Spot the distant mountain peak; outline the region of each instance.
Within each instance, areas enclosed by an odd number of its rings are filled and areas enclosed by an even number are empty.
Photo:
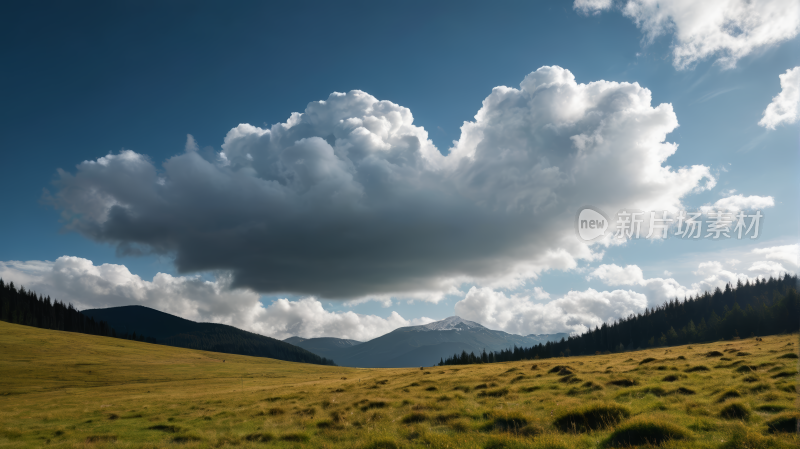
[[[482,329],[485,327],[475,322],[462,319],[461,317],[456,316],[452,316],[442,320],[420,326],[419,327],[426,330],[451,330],[474,329]]]

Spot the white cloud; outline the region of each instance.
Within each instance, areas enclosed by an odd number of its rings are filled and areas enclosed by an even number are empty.
[[[187,277],[159,273],[149,282],[132,273],[123,265],[109,264],[95,265],[89,260],[77,257],[63,256],[54,261],[12,261],[0,262],[0,278],[57,300],[73,304],[79,309],[142,305],[195,321],[229,324],[249,331],[281,339],[296,335],[309,338],[323,336],[368,340],[384,334],[400,327],[433,322],[428,318],[406,320],[393,310],[388,318],[350,312],[328,312],[316,298],[305,298],[295,301],[280,299],[265,307],[260,303],[260,295],[248,289],[231,289],[231,276],[220,274],[215,281],[204,280],[197,276]]]
[[[701,211],[706,214],[711,211],[728,211],[730,212],[762,210],[774,206],[774,198],[770,196],[763,197],[754,195],[746,196],[739,194],[717,200],[713,205],[705,205],[700,207]]]
[[[128,150],[79,164],[75,173],[60,171],[51,202],[62,212],[68,227],[98,241],[116,244],[120,252],[174,255],[179,272],[231,271],[234,286],[272,293],[292,293],[332,299],[406,298],[437,301],[468,283],[495,288],[517,287],[548,269],[575,269],[579,260],[597,260],[604,243],[589,245],[577,238],[572,227],[576,211],[586,203],[610,212],[631,206],[645,210],[680,210],[682,197],[715,185],[708,167],[699,165],[674,169],[663,164],[678,148],[665,137],[679,125],[671,104],[651,105],[651,91],[636,84],[599,81],[579,85],[570,71],[557,67],[543,67],[525,77],[518,89],[503,86],[493,89],[472,121],[463,123],[461,136],[446,157],[440,153],[406,108],[359,91],[331,94],[327,100],[310,103],[303,113],[293,113],[286,122],[263,128],[242,124],[229,131],[218,155],[204,155],[193,138],[187,137],[186,151],[157,167],[145,156]]]
[[[486,288],[472,287],[464,299],[455,304],[455,313],[463,318],[481,323],[488,327],[522,335],[564,332],[576,332],[581,333],[609,321],[644,311],[647,301],[645,295],[628,290],[598,291],[591,289],[582,292],[571,291],[562,297],[544,304],[535,302],[528,296],[507,295],[502,292]]]
[[[796,244],[790,244],[792,245],[787,245],[764,248],[758,248],[753,250],[752,253],[763,256],[768,260],[779,261],[786,263],[793,267],[797,268],[800,267],[800,263],[798,260],[800,253],[800,245]]]
[[[774,130],[779,124],[792,124],[800,120],[800,66],[790,69],[783,74],[779,75],[781,87],[781,91],[777,96],[773,97],[772,101],[763,112],[763,116],[758,124],[763,127]]]
[[[612,0],[575,0],[573,4],[573,8],[577,11],[581,13],[586,15],[593,14],[598,14],[603,11],[611,9],[613,4]]]
[[[640,289],[646,296],[650,307],[662,305],[665,302],[677,298],[682,301],[685,297],[696,295],[697,291],[683,286],[674,279],[670,278],[655,278],[645,279],[641,268],[636,265],[628,265],[624,268],[614,264],[602,264],[588,276],[588,279],[596,278],[608,285],[613,286],[624,285],[641,287]]]
[[[788,272],[789,271],[779,263],[774,261],[759,261],[752,264],[747,270],[761,275],[765,277],[775,277],[775,278]]]
[[[306,338],[328,336],[365,341],[375,338],[400,327],[425,324],[436,321],[425,317],[419,319],[407,320],[393,310],[388,318],[383,318],[373,315],[360,315],[351,311],[341,312],[330,312],[323,309],[321,302],[313,298],[304,298],[297,301],[290,301],[286,299],[278,299],[266,308],[264,317],[259,322],[259,327],[264,333],[283,339],[297,334]]]
[[[680,70],[689,68],[697,62],[709,58],[717,58],[716,63],[727,69],[735,67],[738,60],[752,53],[794,38],[800,31],[800,2],[781,0],[699,0],[628,0],[621,8],[623,14],[633,20],[643,33],[645,44],[653,43],[659,36],[672,36],[673,66]],[[586,12],[603,10],[589,7],[579,9],[577,0],[573,8]]]
[[[589,276],[590,279],[594,277],[598,278],[608,285],[612,286],[623,285],[641,285],[644,281],[643,271],[637,265],[629,265],[624,268],[614,264],[604,264],[595,269]]]

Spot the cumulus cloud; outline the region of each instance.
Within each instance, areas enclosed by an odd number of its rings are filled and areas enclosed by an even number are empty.
[[[704,277],[699,282],[692,284],[692,288],[701,291],[712,291],[716,288],[724,289],[725,285],[729,283],[734,284],[738,281],[745,282],[762,278],[777,277],[789,274],[797,274],[798,265],[798,244],[753,249],[747,254],[742,255],[748,267],[745,271],[740,273],[735,271],[734,266],[740,264],[741,260],[729,259],[724,263],[717,261],[709,261],[700,263],[694,274]]]
[[[796,268],[800,267],[800,261],[797,259],[800,254],[800,245],[796,244],[786,245],[763,248],[758,248],[753,250],[752,253],[761,256],[770,261],[777,261],[785,263],[792,267]]]
[[[595,260],[601,253],[575,236],[572,226],[577,209],[588,203],[607,211],[636,206],[644,210],[679,210],[683,196],[715,185],[707,166],[673,168],[663,164],[678,148],[665,137],[679,125],[671,104],[651,105],[651,91],[636,84],[601,81],[579,84],[570,71],[557,67],[543,67],[525,77],[519,88],[498,87],[485,99],[474,120],[463,124],[460,137],[445,156],[433,145],[424,129],[413,124],[411,110],[360,91],[331,94],[327,100],[309,103],[303,113],[293,113],[288,120],[265,129],[243,123],[226,134],[220,153],[209,155],[196,151],[198,145],[190,135],[184,152],[156,166],[146,155],[127,150],[79,164],[74,173],[60,170],[50,202],[62,212],[66,227],[97,241],[114,243],[122,254],[158,253],[173,256],[179,273],[223,270],[232,272],[232,287],[245,287],[260,292],[284,292],[345,299],[402,295],[435,301],[466,283],[495,288],[516,287],[547,269],[573,269],[579,260]]]
[[[415,325],[427,324],[436,320],[425,317],[408,321],[393,310],[388,318],[383,318],[373,315],[362,315],[349,311],[339,313],[326,311],[318,300],[314,298],[304,298],[297,301],[290,301],[286,299],[278,299],[266,308],[264,317],[259,324],[264,333],[282,338],[295,335],[303,336],[308,338],[325,336],[366,341],[392,331],[397,328]]]
[[[584,291],[571,291],[562,297],[546,303],[538,303],[528,296],[507,295],[503,292],[484,287],[472,287],[464,299],[455,304],[455,311],[458,316],[481,323],[488,327],[522,335],[534,333],[583,332],[607,322],[635,313],[642,312],[648,306],[645,295],[628,290],[598,291],[591,289]]]
[[[650,307],[659,306],[667,301],[677,299],[682,300],[687,297],[692,296],[698,293],[696,289],[684,287],[673,278],[653,278],[645,279],[641,268],[636,265],[629,265],[622,267],[615,264],[602,264],[588,275],[588,279],[597,278],[607,285],[612,286],[626,285],[640,287],[641,292],[647,297],[647,302]]]
[[[351,312],[330,312],[325,310],[318,299],[306,298],[295,301],[280,299],[265,307],[260,301],[260,295],[251,290],[231,288],[231,276],[220,273],[214,281],[205,280],[197,276],[173,276],[159,272],[150,282],[133,274],[123,265],[110,264],[94,265],[92,261],[77,257],[63,256],[54,261],[12,261],[0,262],[0,278],[57,300],[71,303],[80,309],[136,305],[143,305],[194,321],[224,323],[257,333],[281,339],[296,335],[308,338],[324,336],[368,340],[384,334],[400,327],[433,322],[428,318],[407,320],[394,311],[388,318]]]
[[[762,210],[774,206],[774,198],[770,196],[758,196],[754,195],[746,196],[739,194],[726,197],[717,201],[712,205],[701,206],[700,209],[705,213],[712,211],[728,211],[730,212]]]
[[[758,124],[763,127],[774,130],[779,124],[792,124],[800,120],[800,66],[790,69],[783,74],[779,75],[781,87],[781,91],[777,96],[773,97],[772,101],[765,110],[762,118]]]
[[[573,4],[573,8],[577,11],[581,13],[586,15],[593,14],[598,14],[603,11],[611,9],[613,5],[612,0],[575,0]]]
[[[758,50],[775,45],[793,38],[800,32],[800,3],[795,1],[775,0],[750,1],[746,0],[673,0],[669,1],[651,0],[629,0],[620,5],[623,14],[633,20],[643,33],[645,43],[651,43],[661,36],[672,36],[673,66],[680,70],[690,67],[697,62],[709,58],[717,58],[716,63],[727,69],[735,67],[738,60]],[[611,2],[576,0],[573,7],[582,12],[598,12],[609,8]],[[603,4],[604,8],[592,6]]]

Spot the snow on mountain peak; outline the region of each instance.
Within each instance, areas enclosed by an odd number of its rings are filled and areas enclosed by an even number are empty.
[[[440,321],[438,321],[421,326],[420,327],[427,330],[449,330],[472,329],[484,328],[483,326],[477,323],[463,319],[457,316],[452,316]]]

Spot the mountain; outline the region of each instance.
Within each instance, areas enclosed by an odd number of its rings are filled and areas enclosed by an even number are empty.
[[[425,325],[400,328],[382,336],[361,344],[351,344],[348,348],[344,342],[353,340],[328,339],[327,346],[321,344],[312,347],[318,348],[316,353],[332,359],[341,366],[376,368],[381,367],[398,367],[433,366],[443,359],[462,351],[479,353],[483,350],[496,351],[509,348],[536,345],[544,341],[557,341],[568,336],[567,334],[540,335],[522,336],[489,329],[477,323],[456,316]],[[311,347],[307,342],[315,339],[304,340],[292,336],[289,340],[307,349]]]
[[[228,325],[212,323],[198,323],[146,307],[137,305],[99,309],[89,309],[81,311],[84,316],[107,322],[117,333],[134,333],[156,338],[157,343],[171,346],[234,354],[273,358],[281,360],[326,365],[334,364],[331,360],[319,356],[307,350],[279,340],[245,331]]]
[[[335,361],[340,358],[346,355],[346,350],[362,343],[361,341],[328,337],[314,338],[307,339],[297,336],[288,338],[283,341],[305,349],[315,354],[322,354],[327,358]]]

